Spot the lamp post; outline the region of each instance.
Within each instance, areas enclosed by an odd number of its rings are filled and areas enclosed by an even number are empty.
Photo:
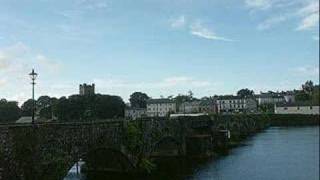
[[[37,72],[36,74],[33,68],[32,71],[29,75],[32,81],[31,83],[32,85],[32,98],[33,102],[32,109],[32,124],[34,124],[35,108],[34,92],[34,87],[36,83],[35,82],[36,79],[38,75]]]

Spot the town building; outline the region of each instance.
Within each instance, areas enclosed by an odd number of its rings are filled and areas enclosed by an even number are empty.
[[[177,107],[175,101],[170,99],[162,98],[160,99],[151,99],[147,100],[147,115],[150,117],[163,117],[167,116],[171,113],[176,113],[177,111]]]
[[[255,99],[251,98],[242,98],[238,96],[228,95],[226,96],[221,96],[217,98],[217,108],[219,113],[232,113],[245,112],[249,112],[251,113],[256,112],[257,108],[257,103]]]
[[[95,93],[95,84],[89,85],[88,86],[85,82],[84,84],[80,84],[79,87],[79,94],[82,95],[94,95]]]
[[[125,117],[126,119],[130,119],[135,120],[142,117],[146,117],[147,115],[147,109],[145,108],[136,108],[129,107],[125,108]]]
[[[192,101],[186,102],[181,103],[179,107],[179,113],[183,113],[185,114],[192,113],[196,113],[200,112],[200,105],[201,101],[197,100],[196,101]]]
[[[295,102],[297,103],[279,103],[275,105],[275,114],[310,114],[319,115],[319,111],[320,111],[319,107],[320,106],[312,103],[299,103]]]
[[[277,93],[260,93],[260,94],[255,96],[256,98],[257,103],[258,101],[258,105],[260,105],[273,104],[273,105],[277,103],[284,102],[285,100],[284,96]]]
[[[216,100],[210,99],[206,100],[201,100],[199,107],[199,112],[202,113],[217,113],[218,111],[217,105],[215,101]]]

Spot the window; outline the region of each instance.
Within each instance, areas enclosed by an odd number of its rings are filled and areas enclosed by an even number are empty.
[[[310,105],[310,109],[313,109],[312,105],[311,107]]]
[[[297,110],[300,110],[300,107],[298,105]]]

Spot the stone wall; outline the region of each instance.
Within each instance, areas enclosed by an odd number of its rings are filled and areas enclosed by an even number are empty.
[[[16,125],[18,124],[4,125],[0,125],[0,169],[3,168],[2,178],[7,179],[61,179],[72,165],[80,159],[90,162],[90,158],[95,159],[91,164],[101,160],[100,163],[122,171],[128,171],[140,168],[142,160],[150,160],[154,157],[161,156],[209,155],[215,148],[226,144],[227,137],[226,134],[230,129],[231,140],[237,141],[266,127],[268,118],[264,116],[244,115],[218,115],[216,116],[184,117],[180,117],[176,119],[156,118],[149,118],[132,121],[110,121],[86,123],[70,123],[26,124]],[[105,160],[98,159],[98,154],[103,156]]]

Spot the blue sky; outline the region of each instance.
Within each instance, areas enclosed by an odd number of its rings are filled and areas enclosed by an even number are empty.
[[[247,87],[256,91],[298,89],[301,84],[307,80],[319,81],[319,4],[318,0],[185,0],[76,0],[0,0],[0,97],[12,100],[24,101],[30,97],[30,83],[27,75],[33,67],[39,74],[36,89],[37,96],[47,95],[60,97],[78,93],[78,83],[95,83],[97,93],[120,95],[126,101],[133,91],[142,91],[153,97],[175,95],[192,90],[197,97],[219,94],[234,94],[238,89]]]

